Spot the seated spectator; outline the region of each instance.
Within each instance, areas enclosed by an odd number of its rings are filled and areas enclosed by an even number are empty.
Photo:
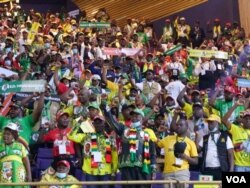
[[[78,182],[78,180],[74,177],[70,175],[69,174],[70,168],[70,164],[69,162],[65,160],[60,160],[62,161],[58,161],[56,165],[56,173],[52,175],[48,174],[43,175],[41,181],[40,181],[41,183],[52,182],[66,182],[64,183],[71,182]],[[46,188],[57,187],[59,186],[53,185],[49,185],[47,186],[39,186],[39,188]],[[67,185],[67,187],[74,188],[79,188],[82,186],[78,185]]]

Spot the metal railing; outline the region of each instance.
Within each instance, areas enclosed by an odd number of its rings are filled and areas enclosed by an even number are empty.
[[[206,184],[213,185],[221,185],[221,181],[185,181],[165,180],[155,180],[145,181],[141,181],[137,180],[139,181],[93,181],[65,182],[32,182],[12,183],[0,183],[0,186],[46,186],[59,185],[57,186],[64,185],[104,185],[102,184],[109,185],[129,185],[134,184],[132,185],[138,184],[136,185],[157,184],[169,184],[171,188],[174,184],[182,184],[187,185],[191,184],[208,185]]]

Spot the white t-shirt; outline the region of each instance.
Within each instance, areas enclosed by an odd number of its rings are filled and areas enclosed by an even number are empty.
[[[219,138],[220,134],[220,133],[216,134],[215,133],[214,138],[215,142],[213,141],[211,136],[209,136],[208,141],[208,146],[206,159],[205,163],[205,167],[215,168],[216,167],[220,167],[220,164],[218,154],[217,148],[216,144]],[[233,149],[233,145],[232,141],[228,135],[226,144],[227,150],[229,149]],[[199,143],[199,146],[202,147],[203,147],[203,138],[202,138]]]
[[[165,88],[166,91],[167,89],[167,93],[175,99],[175,102],[178,96],[185,86],[181,81],[177,80],[175,81],[173,81],[168,84]]]

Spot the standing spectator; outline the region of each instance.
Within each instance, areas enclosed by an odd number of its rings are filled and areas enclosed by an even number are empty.
[[[185,17],[181,17],[179,20],[179,22],[176,27],[177,35],[177,42],[178,42],[186,46],[190,46],[190,43],[189,36],[191,28],[190,27],[187,23],[186,25],[186,21]]]
[[[57,123],[57,128],[55,128],[46,133],[46,131],[44,128],[45,132],[41,132],[39,140],[42,142],[53,142],[53,151],[54,161],[52,165],[53,168],[56,169],[56,165],[58,161],[62,160],[66,160],[70,162],[71,166],[71,174],[74,174],[74,170],[75,170],[74,166],[73,166],[76,160],[75,153],[75,147],[73,142],[67,139],[67,135],[71,130],[72,129],[68,126],[70,125],[70,121],[69,114],[66,112],[62,111],[58,111],[56,119]]]
[[[200,27],[200,22],[198,21],[196,21],[194,26],[192,29],[191,27],[190,36],[192,44],[192,48],[199,48],[203,41],[205,37],[205,33],[203,29],[203,28]]]
[[[163,176],[165,180],[170,180],[187,181],[190,179],[189,164],[196,165],[198,164],[198,155],[196,146],[194,142],[187,137],[188,125],[187,120],[185,114],[175,111],[171,127],[177,134],[175,135],[170,135],[164,138],[157,143],[160,148],[164,148],[165,152],[165,158]],[[177,185],[176,187],[180,188],[184,188],[184,186]],[[168,188],[170,187],[167,183],[164,187]],[[176,122],[178,115],[179,119],[177,123]]]
[[[105,116],[108,122],[114,129],[118,135],[122,138],[121,143],[121,150],[119,156],[119,161],[118,163],[121,174],[122,179],[127,181],[132,180],[150,180],[155,178],[156,166],[156,159],[155,146],[152,140],[155,136],[154,132],[150,129],[143,129],[143,123],[142,125],[144,114],[139,110],[133,110],[131,113],[131,119],[132,123],[130,128],[128,128],[123,124],[117,122],[112,115],[108,110],[106,106],[102,106]],[[128,188],[140,188],[151,187],[151,185],[124,185],[121,187]]]
[[[116,145],[112,137],[107,135],[105,131],[105,119],[101,116],[96,116],[93,120],[93,124],[95,131],[91,133],[83,132],[79,129],[81,129],[79,125],[76,125],[72,131],[68,135],[69,139],[78,143],[82,144],[83,148],[83,164],[82,169],[85,174],[86,172],[86,181],[111,181],[111,175],[116,175],[117,165],[117,154]],[[91,185],[87,188],[96,188],[100,186],[98,186]],[[108,185],[102,185],[101,188],[108,188]]]
[[[236,93],[234,88],[230,86],[226,86],[224,89],[224,99],[216,99],[216,95],[217,97],[219,93],[223,91],[223,88],[221,87],[218,89],[216,91],[212,97],[211,98],[209,102],[210,105],[220,112],[220,116],[223,117],[235,103],[235,97]],[[231,122],[234,122],[236,118],[237,117],[239,116],[241,111],[245,111],[243,110],[245,109],[243,105],[239,105],[241,106],[235,106],[237,107],[230,115],[228,120]],[[244,105],[247,105],[248,101],[247,103]]]
[[[170,19],[166,19],[165,22],[165,26],[163,28],[163,32],[162,39],[163,43],[165,43],[169,42],[170,39],[175,40],[176,35],[176,31],[172,24],[171,23]]]
[[[201,57],[200,62],[198,62],[195,68],[193,73],[195,76],[199,76],[199,80],[198,85],[199,83],[199,89],[201,90],[205,90],[209,88],[214,90],[215,86],[214,71],[216,70],[216,66],[214,62],[215,61],[208,58]]]
[[[249,158],[250,150],[249,146],[250,128],[250,111],[245,111],[241,120],[242,126],[237,125],[230,122],[230,118],[235,109],[243,104],[244,102],[245,101],[241,100],[239,101],[238,101],[229,109],[227,113],[223,116],[222,121],[226,126],[232,136],[232,140],[234,145],[234,151],[235,165],[234,170],[237,172],[250,172],[250,156]]]
[[[19,128],[18,126],[19,138],[20,138],[24,139],[24,143],[26,143],[28,147],[28,145],[30,141],[32,132],[32,128],[34,127],[36,122],[38,121],[42,111],[44,103],[44,93],[42,93],[39,98],[37,108],[35,109],[34,110],[31,115],[29,115],[23,116],[24,110],[23,106],[19,103],[17,102],[10,105],[10,110],[7,117],[1,116],[0,117],[0,129],[3,129],[8,123],[12,122],[18,124]]]
[[[137,84],[132,83],[132,85],[133,85],[141,91],[149,101],[158,93],[159,93],[161,89],[161,85],[158,82],[154,81],[154,71],[149,69],[145,72],[146,78],[146,80],[140,83],[135,83]]]
[[[199,142],[199,147],[203,148],[202,149],[202,161],[201,170],[202,174],[207,175],[211,175],[213,176],[213,180],[221,180],[222,178],[222,172],[228,172],[228,171],[232,172],[234,169],[233,147],[233,145],[232,141],[229,136],[226,132],[221,132],[219,129],[219,125],[221,122],[221,118],[214,114],[212,114],[208,117],[207,122],[208,122],[209,134],[205,135]]]
[[[21,143],[17,142],[18,136],[18,125],[14,123],[8,123],[6,127],[4,128],[3,133],[3,142],[0,143],[0,165],[1,169],[0,178],[0,182],[11,183],[11,182],[15,183],[19,183],[27,181],[32,182],[31,172],[29,159],[28,156],[28,152],[25,147]]]

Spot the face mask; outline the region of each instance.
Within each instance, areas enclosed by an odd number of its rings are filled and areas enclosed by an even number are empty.
[[[56,172],[56,176],[60,179],[62,179],[66,177],[68,175],[66,173],[62,173]]]
[[[72,49],[73,54],[77,54],[78,53],[78,49]]]
[[[11,66],[11,61],[10,60],[6,60],[5,63],[6,66]]]
[[[12,51],[12,49],[10,48],[6,48],[6,54]]]
[[[132,128],[136,129],[140,127],[141,126],[141,122],[139,121],[135,122],[132,122],[131,127]]]
[[[45,48],[50,48],[50,43],[46,43],[44,44]]]
[[[148,58],[147,61],[147,63],[151,63],[152,59],[150,58]]]
[[[218,131],[218,127],[214,127],[214,129],[209,131],[212,133],[214,133]]]
[[[135,101],[135,97],[129,97],[130,102],[131,101]]]

